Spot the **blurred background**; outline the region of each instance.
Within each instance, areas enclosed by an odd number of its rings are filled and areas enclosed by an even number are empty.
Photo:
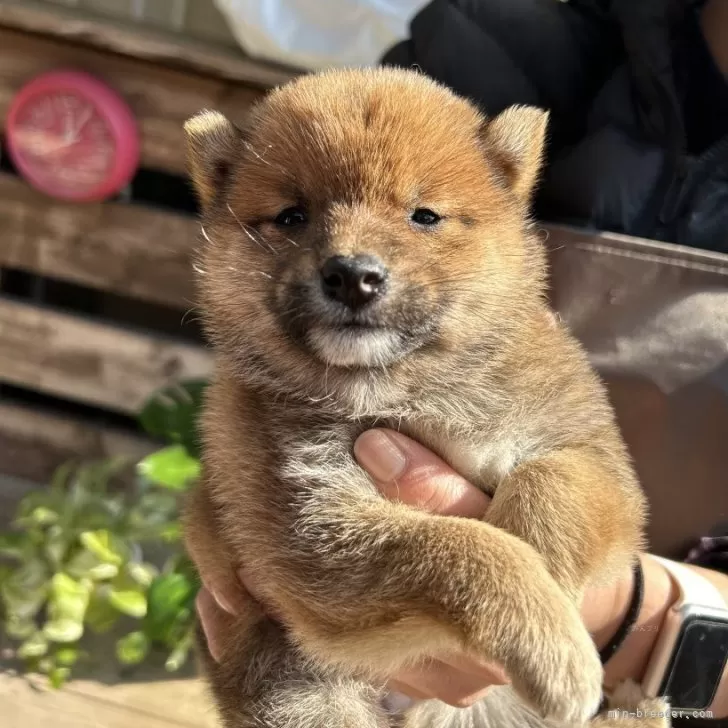
[[[189,658],[196,579],[181,551],[178,520],[180,497],[198,474],[193,424],[210,365],[193,308],[192,252],[197,240],[196,203],[185,178],[182,122],[204,107],[222,108],[240,115],[267,89],[296,73],[279,62],[253,60],[242,51],[225,17],[212,0],[79,1],[75,2],[0,2],[0,375],[0,723],[8,728],[40,726],[212,726],[212,715]]]

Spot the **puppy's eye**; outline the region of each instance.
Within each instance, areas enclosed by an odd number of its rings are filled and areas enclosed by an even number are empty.
[[[441,217],[431,210],[426,208],[416,208],[411,216],[411,221],[419,225],[428,226],[432,226],[438,223],[441,219]]]
[[[307,220],[307,216],[305,211],[301,207],[293,206],[294,207],[289,207],[281,211],[274,220],[275,224],[282,227],[292,227],[304,224]]]

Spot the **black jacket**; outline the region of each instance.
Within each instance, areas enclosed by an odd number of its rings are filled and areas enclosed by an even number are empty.
[[[391,49],[382,61],[387,65],[416,66],[476,102],[487,114],[495,114],[513,104],[531,104],[551,110],[548,162],[536,203],[536,213],[542,218],[728,252],[728,85],[712,61],[697,24],[698,1],[676,0],[433,0],[412,20],[410,38]]]

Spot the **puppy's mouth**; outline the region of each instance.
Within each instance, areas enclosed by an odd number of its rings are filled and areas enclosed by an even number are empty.
[[[317,357],[330,365],[346,367],[378,367],[392,363],[405,354],[406,349],[402,335],[395,329],[377,323],[365,323],[353,320],[335,326],[315,325],[310,328],[307,334],[308,344]]]
[[[357,310],[351,310],[326,299],[313,285],[299,284],[288,289],[280,320],[290,337],[315,357],[327,365],[351,368],[371,368],[388,366],[403,358],[425,342],[435,328],[431,312],[407,296],[391,298]]]

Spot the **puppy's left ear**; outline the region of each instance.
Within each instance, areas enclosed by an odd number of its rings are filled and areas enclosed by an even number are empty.
[[[548,123],[548,112],[534,107],[526,106],[514,106],[505,110],[493,119],[486,120],[482,129],[481,138],[485,145],[487,155],[499,174],[520,200],[525,203],[529,202],[541,169]]]
[[[188,170],[203,208],[207,208],[226,184],[234,166],[243,153],[243,133],[220,112],[204,110],[185,122],[187,164]]]

